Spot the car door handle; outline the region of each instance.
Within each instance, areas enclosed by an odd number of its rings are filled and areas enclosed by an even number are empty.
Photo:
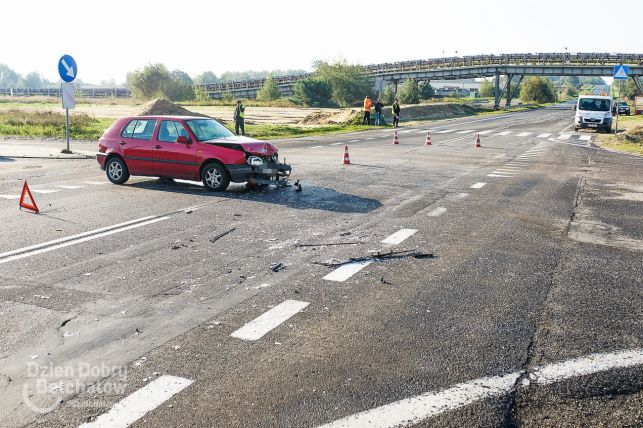
[[[119,144],[121,145],[123,145],[128,144],[124,141],[120,141]]]
[[[161,145],[157,145],[153,147],[156,149],[160,149],[163,147]]]

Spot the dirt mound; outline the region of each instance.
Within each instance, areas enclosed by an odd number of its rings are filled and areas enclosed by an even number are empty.
[[[450,118],[474,113],[477,109],[469,105],[463,104],[454,104],[446,103],[444,104],[414,105],[402,106],[400,116],[404,120],[438,119]]]
[[[309,125],[318,125],[341,124],[345,124],[351,122],[357,115],[361,116],[362,114],[360,110],[352,109],[346,109],[339,111],[317,111],[310,114],[298,123]]]
[[[137,114],[142,116],[151,115],[161,115],[184,116],[189,116],[210,117],[203,114],[193,112],[186,109],[165,99],[159,99],[155,99],[143,105]]]
[[[642,143],[643,143],[643,125],[637,125],[628,129],[623,135],[629,140],[633,142]]]

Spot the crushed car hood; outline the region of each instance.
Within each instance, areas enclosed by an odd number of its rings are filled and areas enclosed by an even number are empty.
[[[205,143],[238,150],[242,150],[250,154],[260,156],[271,156],[277,153],[278,149],[273,145],[264,141],[256,140],[251,138],[240,136],[233,136],[229,137],[205,141],[203,142]]]

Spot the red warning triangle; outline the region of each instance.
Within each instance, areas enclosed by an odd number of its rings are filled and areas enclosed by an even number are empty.
[[[19,203],[19,207],[31,210],[35,212],[35,213],[39,213],[39,210],[33,197],[28,186],[25,180],[23,187]],[[26,202],[26,198],[27,196],[30,202]]]

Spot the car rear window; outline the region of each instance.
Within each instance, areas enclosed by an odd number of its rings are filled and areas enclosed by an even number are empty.
[[[229,137],[233,136],[234,134],[218,122],[212,119],[193,119],[186,122],[196,137],[198,141],[205,141]]]
[[[156,120],[152,119],[132,119],[123,130],[121,136],[127,138],[132,138],[146,140],[151,140],[154,130],[156,124]]]

